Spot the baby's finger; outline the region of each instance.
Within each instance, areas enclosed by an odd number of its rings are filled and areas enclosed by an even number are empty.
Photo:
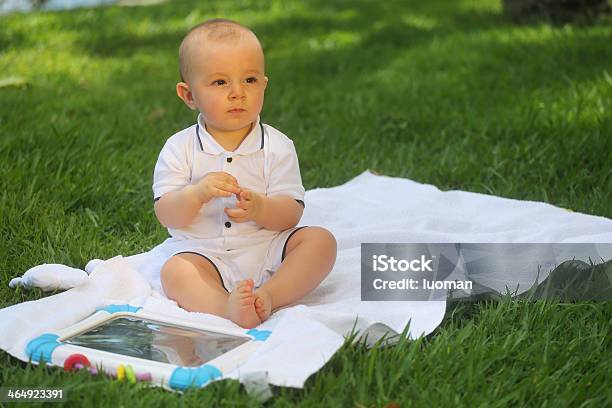
[[[216,188],[225,191],[231,194],[239,194],[241,190],[237,187],[231,184],[224,182],[218,182],[214,184],[215,189]]]
[[[223,185],[223,189],[230,192],[235,194],[239,194],[241,193],[241,189],[236,185],[235,185],[228,183],[224,183]]]
[[[246,210],[248,210],[251,208],[252,204],[250,201],[240,200],[236,202],[236,206],[239,208]]]
[[[238,208],[230,208],[226,207],[224,210],[226,214],[230,217],[239,218],[246,216],[246,212],[244,209]]]
[[[218,197],[227,197],[232,195],[232,193],[218,188],[213,187],[212,194],[213,196]]]
[[[244,200],[251,200],[252,196],[251,197],[251,192],[247,190],[242,190],[240,194],[241,198]]]
[[[238,217],[230,216],[228,214],[228,218],[233,222],[240,223],[248,221],[248,219],[246,216],[242,217]]]
[[[249,221],[250,220],[246,217],[229,217],[228,215],[228,217],[232,222],[241,223]]]
[[[228,173],[225,173],[226,177],[225,175],[224,181],[237,187],[238,187],[238,182],[236,178],[232,175]]]
[[[225,208],[225,212],[231,221],[240,223],[243,222],[248,221],[247,216],[247,212],[241,209],[231,208]]]

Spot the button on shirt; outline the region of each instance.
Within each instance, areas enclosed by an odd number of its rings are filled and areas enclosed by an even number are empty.
[[[299,201],[303,201],[305,192],[302,185],[297,156],[293,142],[285,135],[271,126],[260,123],[259,118],[250,132],[235,151],[227,151],[207,132],[200,114],[196,124],[175,134],[168,139],[159,156],[154,173],[153,190],[155,201],[168,192],[179,190],[190,184],[195,184],[210,172],[227,172],[237,179],[240,186],[268,196],[287,195]],[[266,230],[256,223],[252,221],[242,223],[232,222],[223,211],[225,207],[235,208],[237,202],[236,195],[229,197],[217,197],[203,205],[193,221],[183,228],[167,228],[173,239],[179,240],[206,239],[206,244],[213,249],[223,250],[257,244],[270,240],[279,232]]]

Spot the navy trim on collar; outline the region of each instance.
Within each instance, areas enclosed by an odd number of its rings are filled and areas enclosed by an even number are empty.
[[[200,129],[199,124],[198,122],[196,125],[196,135],[200,149],[202,152],[204,151],[202,142],[199,130]],[[260,121],[259,120],[259,124],[261,132],[261,142],[260,149],[264,149],[264,136],[265,130],[262,122]]]
[[[260,119],[259,123],[261,131],[261,145],[260,149],[263,149],[264,147],[264,133],[265,131],[261,120]]]
[[[203,145],[200,136],[199,128],[199,124],[196,124],[196,134],[201,151],[203,152]]]

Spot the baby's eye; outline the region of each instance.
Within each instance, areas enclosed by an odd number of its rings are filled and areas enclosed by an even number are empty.
[[[246,79],[246,82],[249,83],[255,83],[257,82],[257,78],[255,77],[250,77]]]
[[[213,85],[221,86],[226,84],[226,81],[224,80],[218,79],[220,80],[216,80],[212,82],[212,86]]]

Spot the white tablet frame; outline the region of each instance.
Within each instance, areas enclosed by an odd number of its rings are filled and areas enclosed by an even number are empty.
[[[84,354],[92,365],[105,372],[114,375],[120,365],[130,365],[136,374],[150,373],[152,382],[168,389],[182,390],[191,386],[202,387],[211,381],[220,379],[246,362],[271,334],[269,330],[257,330],[233,329],[168,317],[147,312],[141,308],[127,305],[111,305],[101,308],[85,319],[53,333],[45,333],[27,343],[26,353],[34,364],[44,360],[51,365],[64,366],[64,361],[72,354]],[[198,367],[185,367],[174,364],[159,362],[80,346],[62,342],[65,340],[86,332],[104,323],[122,317],[128,317],[172,326],[189,330],[201,330],[245,338],[247,342]]]

